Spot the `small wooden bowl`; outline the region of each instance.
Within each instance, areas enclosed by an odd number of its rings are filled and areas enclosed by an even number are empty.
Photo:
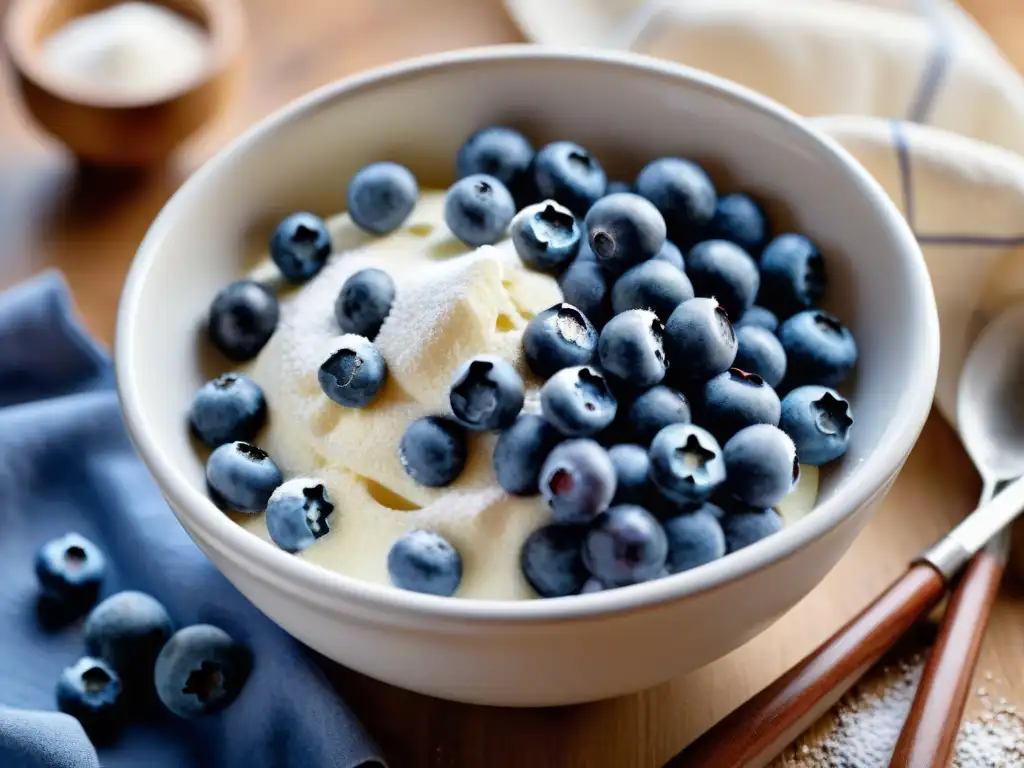
[[[168,157],[177,146],[217,114],[230,97],[241,65],[245,34],[244,14],[238,0],[149,0],[191,19],[207,31],[211,53],[205,70],[196,80],[176,90],[143,97],[125,97],[102,88],[86,88],[77,83],[68,83],[48,67],[41,53],[42,43],[69,20],[116,5],[122,0],[13,0],[5,20],[4,35],[23,100],[37,122],[85,161],[98,164],[136,166],[154,164]]]

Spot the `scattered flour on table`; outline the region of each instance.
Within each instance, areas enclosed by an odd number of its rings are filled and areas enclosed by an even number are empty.
[[[886,768],[913,699],[923,669],[924,655],[919,653],[871,675],[871,679],[853,688],[833,710],[834,725],[823,739],[791,749],[785,759],[776,763],[777,768],[788,765],[797,768]],[[984,687],[974,691],[985,711],[977,719],[962,722],[952,768],[1008,768],[1024,765],[1024,721],[1013,706],[1008,706],[1004,697],[994,701]],[[985,673],[985,680],[992,680],[991,673]]]
[[[64,80],[121,97],[156,96],[174,91],[199,77],[207,64],[210,53],[209,41],[205,31],[198,24],[160,5],[142,2],[124,2],[106,9],[72,19],[45,40],[42,46],[42,54],[45,65]]]

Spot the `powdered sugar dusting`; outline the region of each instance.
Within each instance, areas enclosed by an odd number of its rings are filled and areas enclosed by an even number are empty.
[[[826,735],[809,743],[798,743],[774,764],[775,768],[887,768],[923,671],[924,654],[920,652],[877,671],[852,689],[825,719],[833,722]],[[978,718],[962,722],[952,768],[1005,768],[1024,765],[1024,721],[1014,707],[1001,698],[994,702],[988,690],[982,686],[973,692],[986,711]],[[983,673],[987,682],[993,679],[991,673]]]

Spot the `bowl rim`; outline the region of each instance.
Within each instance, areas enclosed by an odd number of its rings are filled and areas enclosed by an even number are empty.
[[[939,343],[938,312],[923,255],[909,227],[877,181],[836,141],[813,128],[804,118],[762,95],[730,81],[699,70],[637,54],[516,44],[465,49],[409,59],[374,69],[325,85],[295,100],[253,125],[196,171],[163,207],[140,244],[124,286],[116,320],[116,380],[121,408],[131,439],[185,528],[206,550],[213,549],[251,576],[301,602],[336,612],[340,606],[360,605],[375,612],[385,608],[407,619],[524,623],[581,620],[649,608],[722,587],[767,566],[793,556],[867,505],[899,470],[916,441],[931,408],[938,371]],[[813,512],[770,537],[712,563],[659,580],[596,593],[534,600],[455,599],[417,593],[349,577],[288,554],[242,528],[216,507],[205,494],[193,488],[160,443],[159,436],[145,418],[135,374],[136,329],[133,320],[160,241],[173,225],[180,206],[204,181],[272,133],[335,100],[391,82],[483,62],[513,62],[522,60],[597,64],[679,82],[735,102],[792,128],[827,161],[840,168],[872,205],[911,272],[908,300],[916,309],[914,356],[904,362],[908,382],[899,392],[899,406],[876,450],[852,471],[843,494],[814,507]]]

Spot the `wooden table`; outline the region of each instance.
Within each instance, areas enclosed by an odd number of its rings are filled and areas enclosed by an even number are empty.
[[[907,558],[949,528],[977,500],[978,482],[951,428],[934,415],[898,482],[857,543],[819,587],[765,634],[712,665],[642,694],[587,706],[528,711],[489,709],[441,702],[393,688],[341,669],[335,675],[339,689],[385,750],[395,767],[607,766],[616,768],[656,766],[803,655],[861,607],[903,569]],[[29,126],[11,98],[7,72],[0,86],[0,286],[9,285],[48,266],[65,272],[87,326],[104,342],[112,342],[115,310],[124,274],[151,219],[188,172],[246,125],[309,89],[348,74],[403,57],[459,47],[522,40],[497,0],[260,0],[248,0],[253,54],[247,85],[222,121],[183,153],[176,168],[134,176],[84,171]],[[1024,618],[1024,597],[1008,584],[996,608],[977,674],[991,692],[1024,706],[1024,645],[1020,641]],[[1024,6],[1004,0],[971,0],[965,4],[1019,65],[1024,66]]]

